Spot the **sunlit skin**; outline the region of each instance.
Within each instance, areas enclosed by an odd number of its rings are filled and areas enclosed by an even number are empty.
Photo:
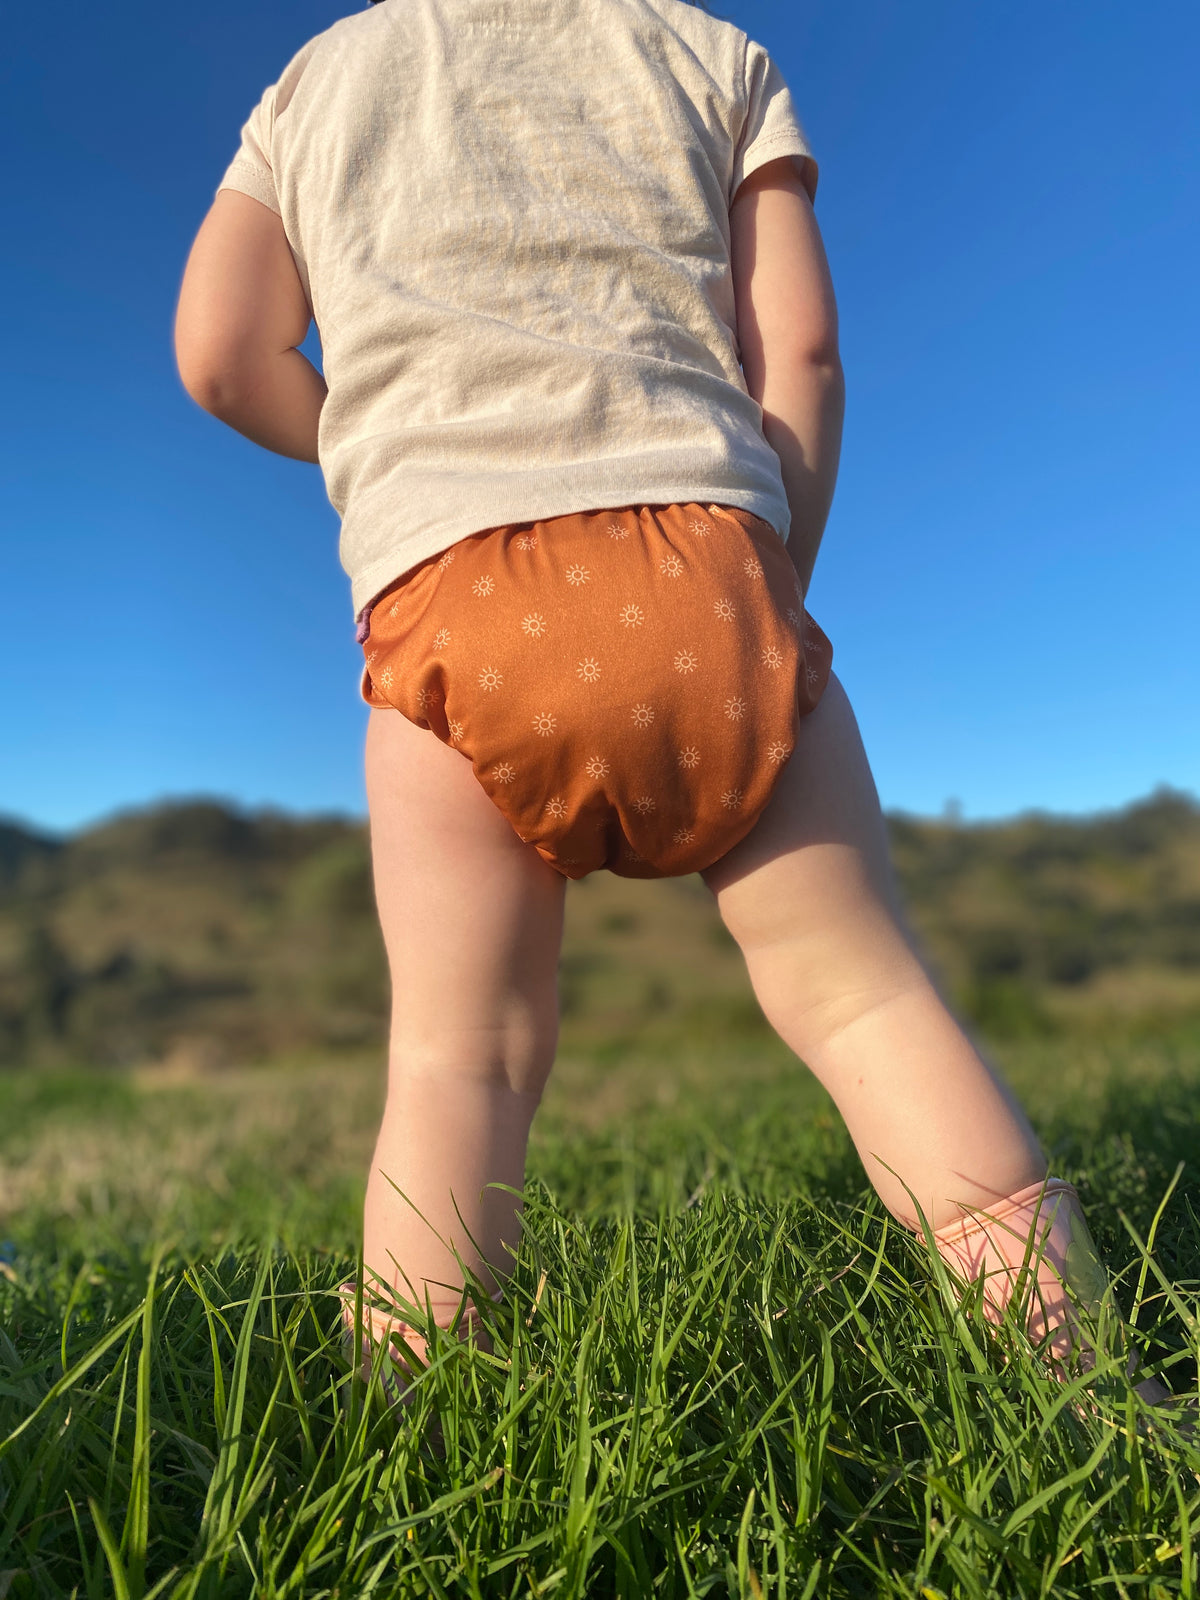
[[[182,284],[175,325],[175,345],[180,376],[189,394],[203,408],[255,442],[281,455],[317,463],[318,424],[327,391],[324,379],[298,349],[310,329],[312,314],[280,217],[259,202],[234,190],[221,190],[193,243]]]
[[[396,713],[374,711],[367,732],[366,765],[377,900],[394,981],[388,1094],[367,1191],[363,1243],[368,1274],[413,1299],[453,1300],[464,1281],[458,1257],[491,1288],[503,1279],[518,1237],[527,1135],[556,1053],[557,975],[565,881],[517,836],[480,787],[464,757]],[[1023,1111],[947,1010],[922,965],[896,906],[878,798],[849,701],[835,677],[816,711],[802,721],[796,749],[764,814],[748,837],[703,876],[744,956],[762,1011],[833,1097],[883,1203],[908,1226],[916,1225],[913,1196],[934,1229],[1045,1178],[1047,1160]],[[814,212],[797,167],[787,158],[764,165],[741,186],[731,209],[732,266],[742,367],[749,392],[762,405],[764,433],[778,455],[791,510],[790,551],[806,593],[834,492],[845,404],[834,291]],[[248,196],[222,191],[204,223],[187,264],[175,329],[182,382],[199,404],[253,440],[284,455],[315,462],[324,381],[299,351],[312,314],[279,217]],[[1167,1393],[1153,1383],[1141,1387],[1147,1399]]]

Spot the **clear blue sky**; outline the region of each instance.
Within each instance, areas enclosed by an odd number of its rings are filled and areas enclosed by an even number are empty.
[[[823,164],[818,207],[840,297],[849,414],[840,488],[809,603],[835,643],[838,668],[858,708],[885,805],[932,813],[954,796],[972,818],[1036,806],[1075,812],[1121,804],[1163,782],[1200,792],[1200,668],[1197,414],[1200,106],[1195,88],[1200,16],[1194,4],[1037,3],[728,0],[727,16],[775,51]],[[250,108],[296,48],[343,12],[322,0],[217,0],[201,8],[128,0],[119,6],[21,6],[8,11],[0,76],[5,377],[0,396],[3,544],[0,556],[0,812],[67,829],[124,806],[195,792],[298,809],[362,810],[360,706],[347,586],[335,556],[336,524],[316,469],[269,457],[198,411],[180,391],[169,350],[173,306],[185,254]]]

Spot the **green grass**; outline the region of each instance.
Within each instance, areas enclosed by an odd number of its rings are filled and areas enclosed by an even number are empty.
[[[335,1286],[354,1270],[359,1198],[380,1085],[368,1062],[308,1062],[176,1083],[170,1076],[21,1075],[0,1079],[0,1228],[11,1243],[0,1291],[0,1596],[582,1596],[1190,1596],[1200,1587],[1200,1448],[1148,1416],[1122,1376],[1122,1341],[1081,1413],[1012,1326],[996,1333],[965,1313],[926,1249],[881,1211],[825,1095],[765,1037],[656,1035],[652,1021],[622,1052],[567,1042],[534,1142],[522,1256],[492,1324],[493,1353],[437,1343],[412,1416],[399,1420],[353,1376],[339,1345]],[[1176,1390],[1197,1390],[1200,1209],[1194,1161],[1200,1052],[1184,1037],[1143,1043],[1013,1046],[1004,1064],[1052,1154],[1052,1171],[1078,1183],[1130,1327],[1123,1339]],[[436,1412],[446,1441],[443,1459],[422,1442]]]

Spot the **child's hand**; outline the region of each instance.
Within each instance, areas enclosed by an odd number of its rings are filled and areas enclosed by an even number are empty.
[[[762,406],[764,435],[779,457],[791,513],[788,548],[806,594],[833,495],[841,441],[844,387],[838,348],[837,310],[827,262],[808,193],[791,157],[766,162],[740,185],[731,208],[732,263],[740,357],[749,393]]]
[[[317,422],[327,392],[324,380],[297,348],[309,330],[312,314],[279,215],[240,191],[221,190],[198,233],[184,275],[175,325],[175,349],[184,388],[203,408],[259,444],[284,455],[312,462],[317,460]]]

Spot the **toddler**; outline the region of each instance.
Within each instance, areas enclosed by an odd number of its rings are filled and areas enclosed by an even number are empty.
[[[384,0],[308,42],[254,110],[188,261],[175,340],[183,384],[201,405],[264,447],[323,466],[365,654],[366,763],[376,895],[394,984],[388,1097],[368,1183],[364,1227],[364,1333],[419,1367],[424,1342],[395,1306],[414,1303],[461,1332],[476,1318],[472,1283],[498,1294],[518,1240],[527,1137],[556,1052],[557,968],[566,881],[602,867],[634,878],[700,872],[743,952],[762,1011],[833,1096],[883,1204],[969,1282],[983,1276],[989,1317],[1028,1288],[1027,1328],[1059,1374],[1093,1360],[1075,1305],[1096,1306],[1105,1281],[1072,1185],[1052,1176],[1028,1119],[946,1010],[915,952],[896,906],[879,803],[850,706],[804,601],[834,488],[844,406],[834,295],[812,206],[818,170],[778,67],[736,28],[678,0]],[[297,349],[316,319],[325,376]]]

